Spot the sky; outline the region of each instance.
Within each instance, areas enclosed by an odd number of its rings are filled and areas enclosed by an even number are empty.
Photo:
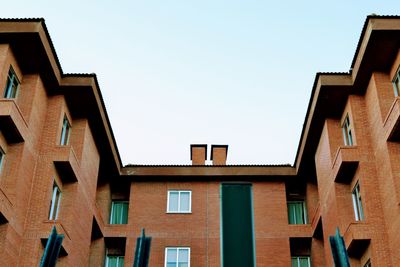
[[[335,1],[203,0],[152,0],[140,1],[72,0],[66,1],[42,0],[28,1],[14,0],[1,3],[0,18],[44,18],[64,73],[96,73],[123,164],[190,164],[190,144],[229,144],[227,164],[293,164],[295,158],[316,72],[345,72],[349,70],[366,16],[370,14],[389,15],[400,14],[399,1],[349,1],[339,0]]]

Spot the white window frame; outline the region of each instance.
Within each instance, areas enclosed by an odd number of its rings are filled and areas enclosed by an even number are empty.
[[[180,266],[179,265],[179,251],[182,250],[188,250],[188,267],[190,267],[190,260],[191,252],[190,247],[166,247],[165,250],[165,260],[164,267],[167,267],[167,257],[168,249],[176,249],[177,251],[177,258],[176,263],[177,263],[176,267]]]
[[[112,257],[117,257],[117,265],[119,265],[119,260],[122,258],[125,262],[124,255],[109,255],[107,254],[106,256],[105,267],[108,267],[109,265],[109,258]]]
[[[167,205],[167,213],[191,213],[192,211],[192,206],[191,208],[192,200],[192,191],[188,190],[168,190]],[[189,193],[189,210],[187,211],[181,211],[180,207],[181,205],[181,193]],[[173,193],[178,193],[178,210],[176,211],[171,211],[170,208],[170,194]]]
[[[56,184],[53,185],[53,190],[51,202],[49,217],[49,220],[57,220],[59,211],[62,194],[61,190],[60,189]],[[58,199],[57,197],[58,194]],[[55,201],[58,200],[57,202]]]
[[[4,93],[4,98],[10,99],[14,99],[17,98],[19,92],[20,84],[21,84],[12,66],[11,65],[7,76],[6,85]],[[17,85],[16,87],[14,96],[11,96],[11,88],[13,85],[16,80]]]
[[[69,143],[70,136],[71,130],[72,128],[70,123],[66,115],[65,115],[63,119],[61,134],[60,141],[60,145],[63,146],[67,146]]]
[[[364,211],[362,205],[362,201],[360,191],[360,187],[359,182],[357,182],[354,187],[352,191],[353,209],[354,209],[355,219],[357,221],[363,221],[364,219]]]
[[[345,146],[353,146],[354,144],[354,139],[352,131],[352,129],[349,116],[347,113],[346,116],[343,122],[342,126],[342,130],[344,142]]]
[[[366,263],[365,263],[363,267],[371,267],[372,266],[371,261],[369,258]]]
[[[0,147],[0,175],[2,172],[3,165],[5,158],[5,154],[4,150]]]
[[[292,256],[291,259],[294,260],[292,259],[297,259],[297,266],[300,266],[300,259],[303,258],[307,258],[308,260],[308,266],[311,267],[311,261],[310,256]]]
[[[114,203],[126,203],[128,204],[128,208],[126,216],[127,216],[127,219],[130,219],[128,218],[129,212],[129,201],[125,200],[112,200],[111,204],[111,208],[110,215],[109,224],[117,225],[121,225],[121,223],[118,223],[112,222],[114,207]],[[128,223],[123,223],[126,224]],[[121,219],[120,221],[122,221]]]
[[[394,94],[397,98],[400,94],[400,88],[397,86],[400,85],[400,65],[396,72],[394,79],[392,81],[393,86],[394,90]]]

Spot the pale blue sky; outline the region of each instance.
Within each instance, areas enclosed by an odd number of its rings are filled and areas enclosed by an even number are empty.
[[[121,156],[124,164],[190,164],[189,146],[193,143],[229,144],[228,164],[258,164],[293,163],[295,156],[316,71],[348,71],[351,63],[366,15],[373,13],[383,15],[400,14],[399,1],[262,1],[248,0],[180,1],[176,0],[116,1],[26,1],[14,0],[1,3],[0,17],[44,17],[63,69],[65,73],[73,72],[96,73]]]

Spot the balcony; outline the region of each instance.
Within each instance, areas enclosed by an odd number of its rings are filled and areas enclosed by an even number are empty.
[[[391,141],[400,141],[400,97],[396,97],[384,121],[384,135],[386,140]]]
[[[9,143],[17,143],[25,141],[28,133],[28,127],[26,122],[21,112],[16,103],[13,99],[0,99],[0,129],[5,137]]]
[[[367,224],[360,222],[352,222],[354,223],[350,223],[345,232],[343,237],[344,239],[346,248],[350,257],[360,258],[367,248],[370,242],[370,238]]]
[[[340,183],[350,183],[356,171],[359,164],[359,151],[357,146],[343,146],[338,148],[332,167],[332,172],[335,182]]]
[[[79,163],[74,151],[71,146],[57,146],[54,152],[54,159],[53,161],[58,173],[59,173],[62,178],[63,181],[68,183],[70,182],[74,182],[78,181],[78,177]]]

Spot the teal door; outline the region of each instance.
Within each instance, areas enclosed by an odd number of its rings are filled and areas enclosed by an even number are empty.
[[[249,183],[221,183],[221,255],[222,267],[255,267],[255,250],[253,216],[252,185]]]

